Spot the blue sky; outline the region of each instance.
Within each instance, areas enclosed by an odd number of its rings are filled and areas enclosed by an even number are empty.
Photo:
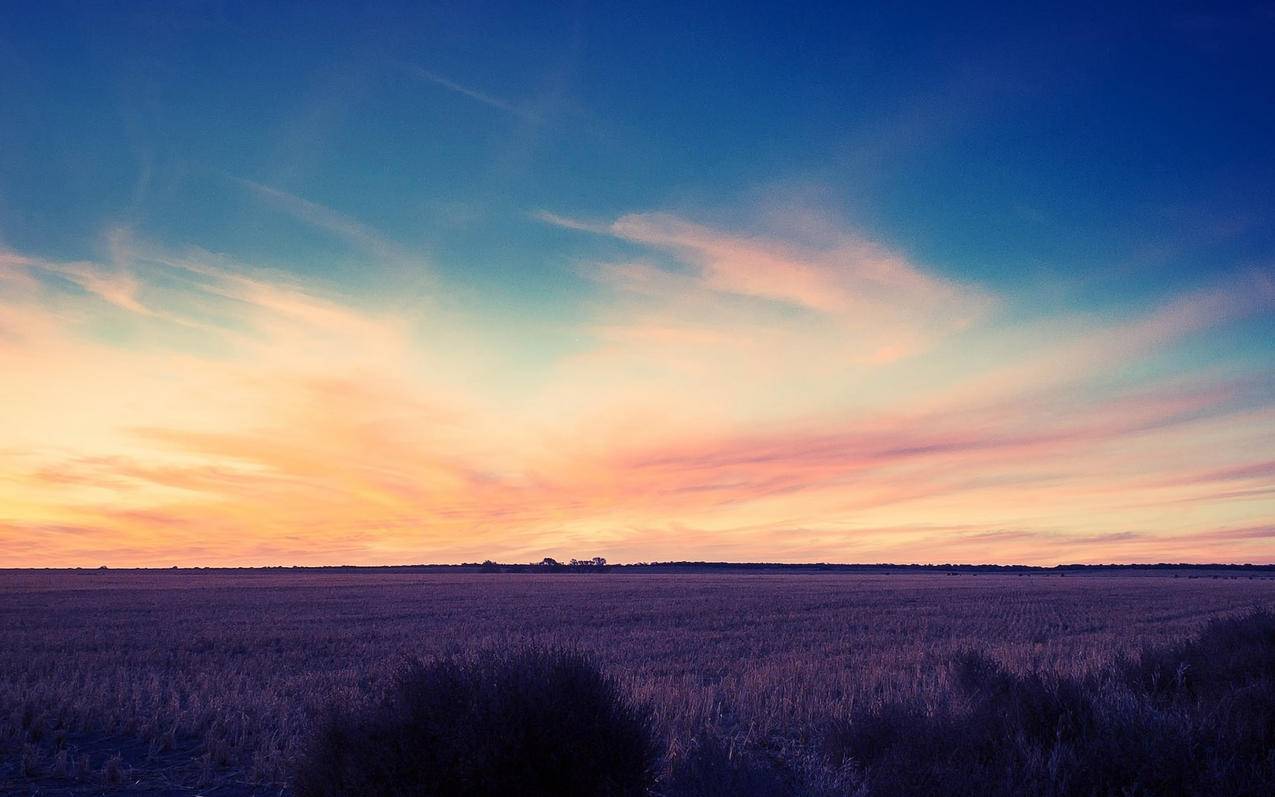
[[[955,12],[948,4],[826,8],[728,4],[458,4],[56,3],[8,3],[0,15],[0,249],[39,277],[41,294],[24,298],[69,323],[66,306],[86,293],[154,320],[146,295],[201,315],[205,300],[173,295],[172,259],[198,260],[225,280],[253,274],[375,316],[407,319],[415,364],[431,362],[431,345],[461,353],[440,368],[508,411],[509,394],[551,394],[563,368],[604,351],[618,372],[605,383],[672,369],[673,357],[637,364],[608,337],[640,317],[645,326],[685,290],[661,296],[667,279],[700,275],[695,286],[727,297],[658,321],[659,334],[702,322],[727,338],[765,327],[813,336],[798,350],[821,351],[829,336],[802,314],[850,311],[837,252],[889,267],[897,283],[923,278],[937,306],[873,289],[861,316],[901,334],[897,342],[859,341],[883,361],[949,341],[962,363],[1027,358],[1035,345],[1092,328],[1125,328],[1163,313],[1185,332],[1094,378],[1089,393],[1175,377],[1269,385],[1274,325],[1268,299],[1275,245],[1275,159],[1269,151],[1275,120],[1275,7],[1268,4],[1071,4],[1053,9],[991,4]],[[776,379],[780,388],[740,416],[785,427],[824,422],[857,392],[833,377],[810,388],[808,376]],[[127,319],[98,318],[77,332],[98,344],[152,349],[179,338]],[[944,368],[920,359],[913,373],[854,378],[927,396]],[[668,389],[711,405],[712,378],[688,365]],[[1263,448],[1268,428],[1249,417],[1228,422],[1250,453]],[[1226,522],[1266,523],[1272,507],[1266,497]],[[610,416],[602,397],[559,413]],[[642,510],[642,523],[667,523],[674,514]],[[740,297],[783,305],[738,308]]]
[[[1272,207],[1270,8],[1173,4],[1120,9],[1103,4],[1051,13],[1013,5],[953,16],[941,6],[852,10],[583,4],[554,10],[489,4],[425,11],[414,4],[370,10],[332,4],[48,4],[8,7],[3,36],[5,128],[0,192],[8,220],[0,230],[12,246],[71,256],[92,252],[103,224],[125,224],[161,238],[302,260],[326,245],[268,215],[228,177],[265,183],[350,215],[400,241],[447,255],[438,259],[501,284],[553,281],[548,253],[571,245],[528,221],[529,209],[612,216],[637,208],[680,208],[730,216],[776,190],[807,198],[941,269],[982,280],[1015,284],[1026,272],[1094,279],[1099,293],[1143,290],[1150,279],[1168,286],[1270,256]]]

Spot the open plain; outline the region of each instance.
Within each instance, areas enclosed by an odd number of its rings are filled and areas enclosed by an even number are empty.
[[[937,704],[950,688],[948,662],[965,651],[980,650],[1013,672],[1083,676],[1138,648],[1184,640],[1209,620],[1275,604],[1275,581],[1260,574],[1027,575],[682,573],[496,574],[326,570],[160,571],[77,570],[0,572],[0,741],[5,752],[0,789],[23,794],[95,793],[107,789],[153,793],[269,794],[287,790],[293,761],[311,728],[331,705],[362,703],[374,696],[403,657],[447,655],[528,643],[590,652],[634,700],[650,706],[662,740],[674,751],[708,730],[741,746],[801,741],[827,721],[898,699]]]

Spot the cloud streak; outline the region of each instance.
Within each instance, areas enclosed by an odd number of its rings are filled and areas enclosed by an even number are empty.
[[[259,198],[296,219],[329,233],[364,251],[385,261],[398,263],[421,262],[421,258],[409,253],[402,247],[363,224],[330,208],[271,186],[235,176],[234,181],[247,189]]]
[[[791,237],[717,229],[666,214],[633,214],[599,225],[544,215],[560,228],[600,235],[633,250],[631,259],[584,260],[579,267],[594,288],[576,332],[581,343],[513,394],[472,378],[474,358],[512,366],[511,352],[481,350],[477,321],[451,317],[448,336],[421,336],[422,318],[390,303],[369,311],[329,287],[197,250],[175,252],[114,238],[110,263],[69,263],[0,252],[0,369],[8,378],[0,429],[0,564],[13,565],[314,563],[527,559],[585,551],[620,559],[687,558],[952,561],[1247,560],[1275,558],[1275,474],[1264,452],[1275,449],[1275,406],[1269,374],[1238,361],[1220,372],[1182,358],[1180,343],[1271,310],[1270,280],[1255,273],[1097,323],[1087,317],[1035,317],[1012,324],[996,315],[1006,299],[947,279],[852,233],[803,225]],[[372,231],[303,200],[262,187],[254,190],[372,253],[384,243]]]
[[[529,121],[536,121],[538,116],[526,109],[521,108],[507,101],[484,92],[465,86],[437,73],[415,66],[408,66],[410,73],[420,79],[485,105]]]
[[[842,231],[825,231],[809,243],[718,230],[663,213],[629,214],[605,224],[591,223],[542,211],[535,218],[564,229],[596,233],[632,243],[673,259],[683,267],[677,271],[644,261],[602,264],[593,271],[596,279],[630,292],[665,298],[666,307],[695,292],[765,303],[773,312],[796,311],[808,315],[810,323],[823,323],[855,349],[848,359],[869,363],[884,363],[913,355],[929,347],[935,340],[961,331],[986,314],[994,302],[985,291],[928,274],[900,254],[867,239]],[[790,223],[806,231],[820,227],[815,219],[798,219]],[[746,304],[740,307],[740,316],[757,309]]]

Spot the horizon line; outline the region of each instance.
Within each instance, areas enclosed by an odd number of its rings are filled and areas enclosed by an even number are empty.
[[[683,568],[817,568],[979,569],[1009,569],[1047,571],[1067,569],[1117,569],[1184,568],[1275,569],[1275,562],[1146,562],[1124,563],[1061,563],[1053,565],[1038,565],[1021,563],[967,562],[928,563],[910,562],[795,562],[684,560],[617,562],[605,561],[601,566],[587,560],[543,562],[499,562],[488,560],[456,563],[344,564],[166,565],[84,565],[0,567],[0,572],[31,571],[147,571],[170,572],[174,570],[381,570],[435,568],[560,568],[564,570],[578,569],[678,567]]]

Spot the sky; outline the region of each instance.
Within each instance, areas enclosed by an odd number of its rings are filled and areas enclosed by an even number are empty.
[[[1268,4],[989,4],[954,14],[946,4],[551,4],[115,3],[43,2],[0,5],[0,567],[363,564],[561,559],[978,563],[1275,562],[1275,6]]]

